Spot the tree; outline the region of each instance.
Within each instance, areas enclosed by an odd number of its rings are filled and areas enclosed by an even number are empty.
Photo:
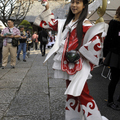
[[[32,31],[32,29],[33,29],[31,25],[27,20],[23,20],[19,25],[23,25],[25,28],[25,30],[29,30]]]
[[[27,14],[29,10],[32,6],[33,2],[33,0],[0,0],[0,19],[6,27],[6,23],[7,19],[13,19],[15,20],[15,24],[19,25],[21,22],[22,21],[23,21]]]

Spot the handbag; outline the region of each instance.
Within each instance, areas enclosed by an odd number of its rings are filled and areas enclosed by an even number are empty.
[[[16,38],[12,38],[12,45],[13,47],[17,47],[18,45],[18,40]]]
[[[66,52],[66,58],[68,62],[72,63],[76,63],[80,58],[80,53],[78,51],[74,50],[69,50],[71,51]]]
[[[18,45],[18,40],[16,38],[12,38],[12,45],[13,47],[17,47]],[[9,28],[8,28],[10,33],[12,33]]]
[[[28,38],[28,42],[29,44],[33,42],[32,41],[31,38]]]
[[[48,39],[44,37],[42,37],[42,42],[43,44],[47,44],[48,43]]]
[[[68,49],[69,39],[68,37],[67,49],[66,50],[65,56],[68,62],[71,63],[75,63],[80,59],[80,55],[79,51],[75,50],[66,51],[69,50]],[[74,26],[77,22],[76,23],[71,26],[71,27]],[[70,35],[70,31],[72,30],[69,30],[69,35]],[[71,36],[69,36],[69,37],[70,37]]]

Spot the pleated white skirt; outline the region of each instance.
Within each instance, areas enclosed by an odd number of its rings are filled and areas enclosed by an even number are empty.
[[[76,74],[72,75],[69,75],[68,73],[61,70],[61,65],[62,55],[64,47],[64,44],[61,44],[60,48],[58,49],[57,53],[54,57],[53,59],[54,61],[52,68],[54,69],[54,78],[59,78],[67,80],[66,79],[72,80],[75,75]],[[75,63],[71,64],[70,63],[69,68],[73,68],[72,67],[74,64]]]

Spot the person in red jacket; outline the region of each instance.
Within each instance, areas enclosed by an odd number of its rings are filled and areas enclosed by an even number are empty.
[[[35,31],[33,35],[32,36],[33,45],[33,49],[36,50],[38,49],[38,35],[36,31]]]

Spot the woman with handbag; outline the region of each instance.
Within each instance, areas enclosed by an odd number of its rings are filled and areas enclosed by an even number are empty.
[[[50,10],[48,1],[44,2],[42,0],[42,4],[47,8],[35,19],[34,24],[44,28],[56,31],[58,31],[58,34],[54,46],[52,47],[45,60],[44,63],[49,59],[49,57],[56,53],[53,60],[54,60],[53,68],[54,70],[54,77],[57,78],[62,78],[66,80],[66,84],[67,88],[65,92],[66,96],[67,94],[66,104],[65,111],[66,109],[65,116],[65,120],[107,120],[107,118],[103,117],[100,113],[96,104],[92,96],[89,95],[89,92],[86,80],[90,78],[90,72],[93,68],[94,64],[98,64],[99,60],[99,56],[101,51],[101,46],[99,37],[97,35],[103,32],[104,31],[105,23],[101,23],[92,27],[92,24],[86,18],[88,11],[88,0],[71,0],[71,3],[68,15],[66,20],[63,20],[59,19],[55,20],[53,14]]]
[[[114,102],[113,98],[116,87],[117,84],[120,78],[120,5],[116,11],[116,14],[114,18],[114,19],[111,20],[109,24],[109,28],[107,34],[107,35],[104,41],[103,53],[103,57],[104,63],[106,66],[110,66],[111,72],[111,80],[108,87],[108,102],[107,106],[115,110],[120,110],[120,106],[116,105]]]

